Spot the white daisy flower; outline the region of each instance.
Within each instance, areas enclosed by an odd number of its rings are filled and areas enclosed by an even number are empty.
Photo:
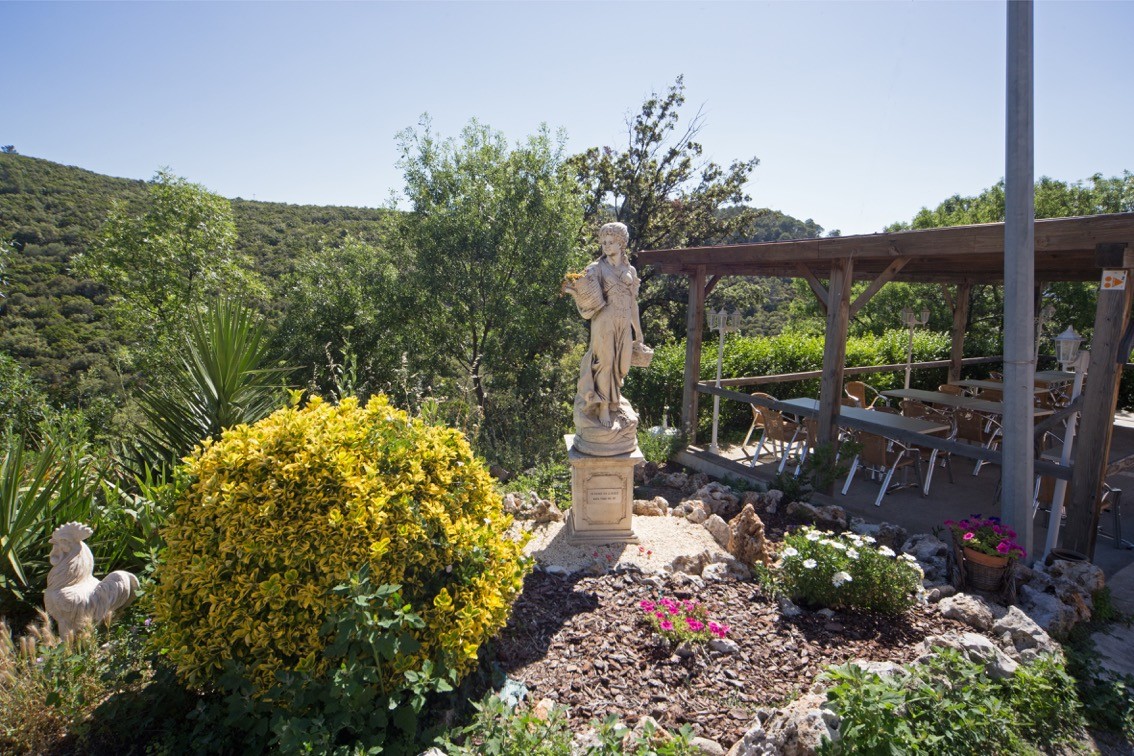
[[[840,587],[846,583],[851,582],[852,578],[850,574],[844,571],[836,572],[832,577],[832,583],[836,588]]]
[[[862,540],[867,543],[872,544],[876,542],[876,539],[868,535],[864,536],[862,536]]]
[[[840,542],[828,539],[821,542],[824,545],[840,550],[846,550],[847,546]]]
[[[913,563],[917,561],[915,557],[907,553],[900,554],[900,558],[908,562]]]
[[[807,540],[814,542],[819,541],[822,537],[822,535],[816,531],[809,531],[806,535]]]
[[[782,552],[782,557],[793,557],[798,556],[799,552],[795,548],[788,546]]]
[[[817,565],[816,560],[808,558],[803,562],[803,566],[807,569],[814,569]]]
[[[855,548],[848,548],[847,551],[847,556],[851,559],[858,559],[859,553]]]
[[[895,552],[887,546],[883,545],[878,548],[879,553],[886,557],[895,557]]]

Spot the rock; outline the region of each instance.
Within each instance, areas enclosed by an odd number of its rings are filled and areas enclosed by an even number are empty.
[[[676,557],[672,560],[668,566],[668,570],[673,573],[683,573],[693,575],[700,575],[703,571],[705,567],[715,561],[714,555],[707,549],[692,555],[683,554]]]
[[[981,598],[970,594],[963,593],[941,599],[937,606],[939,611],[943,616],[957,620],[977,630],[986,631],[991,629],[996,618],[990,605]]]
[[[900,526],[886,522],[878,524],[868,523],[860,518],[853,518],[850,523],[850,530],[857,534],[874,538],[878,546],[886,546],[896,552],[901,550],[901,546],[908,540],[908,531]]]
[[[1105,586],[1105,574],[1100,568],[1090,562],[1073,562],[1061,560],[1055,560],[1048,568],[1047,572],[1054,577],[1067,580],[1075,584],[1089,595],[1099,590]]]
[[[706,565],[700,576],[707,581],[722,581],[727,580],[746,581],[752,579],[752,571],[745,565],[734,558],[730,557],[725,560]]]
[[[510,480],[513,476],[511,472],[497,465],[493,464],[489,466],[489,473],[498,480],[505,483]]]
[[[1061,601],[1054,595],[1038,591],[1028,585],[1021,585],[1018,590],[1018,605],[1025,614],[1052,637],[1065,638],[1079,618],[1078,612]]]
[[[708,506],[710,514],[717,515],[726,521],[738,514],[741,508],[739,497],[727,486],[715,481],[697,490],[694,496],[702,501]]]
[[[728,551],[745,565],[754,565],[758,563],[768,566],[771,564],[771,556],[764,535],[764,526],[751,505],[747,505],[729,524],[730,536]]]
[[[710,481],[709,477],[706,473],[697,472],[687,478],[686,484],[682,487],[683,493],[690,494],[699,489],[707,485]]]
[[[558,522],[562,521],[564,517],[563,513],[552,501],[544,499],[540,499],[533,491],[531,495],[530,517],[535,523]]]
[[[1062,649],[1042,628],[1016,606],[1010,606],[1001,618],[996,620],[990,631],[997,636],[1006,636],[1011,645],[1005,649],[1011,655],[1023,661],[1030,661],[1040,654],[1062,654]]]
[[[783,492],[779,490],[770,490],[762,495],[762,499],[766,502],[764,505],[764,511],[773,514],[777,513],[779,507],[782,501],[783,496]]]
[[[927,593],[927,599],[928,603],[934,604],[945,598],[956,594],[956,588],[950,584],[948,583],[935,587]]]
[[[736,642],[727,638],[714,638],[709,641],[709,646],[711,650],[724,654],[731,654],[739,652],[740,648]]]
[[[544,568],[544,571],[548,574],[563,578],[569,577],[571,573],[569,569],[562,565],[551,565]]]
[[[948,577],[947,568],[947,560],[948,546],[943,542],[931,534],[919,534],[913,536],[902,545],[901,552],[909,554],[917,559],[923,571],[926,582],[930,584],[936,584],[947,582]]]
[[[689,513],[686,518],[690,522],[694,524],[702,524],[711,516],[706,510],[701,502],[696,502],[701,506],[695,506]]]
[[[807,502],[797,501],[789,504],[786,511],[787,515],[808,523],[812,523],[824,530],[842,531],[847,529],[847,518],[845,510],[841,507],[834,505],[829,505],[818,507]]]
[[[678,588],[687,587],[693,590],[700,590],[704,588],[706,582],[697,574],[691,574],[683,572],[674,572],[671,577],[671,585]]]
[[[684,490],[687,486],[689,478],[688,474],[682,472],[678,472],[667,475],[663,480],[664,485],[667,487]]]
[[[552,699],[544,697],[532,708],[532,714],[537,718],[543,721],[547,721],[549,719],[556,707],[556,703]]]
[[[921,663],[934,653],[935,648],[952,648],[959,651],[972,662],[983,665],[987,674],[994,679],[1005,679],[1014,675],[1018,666],[1017,662],[994,644],[988,637],[975,633],[948,633],[948,634],[929,637],[922,641],[921,648],[922,654],[917,661]]]
[[[875,674],[883,678],[890,677],[904,672],[903,667],[899,664],[887,661],[853,660],[850,663],[869,673]]]
[[[689,746],[698,753],[704,756],[724,756],[726,752],[724,748],[718,742],[702,737],[695,737],[690,740]]]
[[[778,601],[780,612],[786,617],[796,617],[802,615],[802,610],[789,599],[785,597],[780,597]]]
[[[731,532],[727,523],[718,514],[714,514],[706,519],[703,525],[708,532],[712,535],[714,539],[723,549],[727,550],[731,536]]]
[[[678,656],[682,658],[690,658],[695,655],[695,650],[689,643],[685,642],[678,645],[674,652]]]
[[[781,709],[773,710],[763,721],[759,718],[752,723],[749,730],[728,752],[728,756],[802,756],[815,754],[824,740],[839,741],[839,718],[834,712],[824,707],[825,695],[818,693],[808,693]]]
[[[663,497],[659,496],[649,500],[639,499],[635,499],[633,503],[633,514],[640,516],[663,516],[668,515],[669,511],[668,501]]]
[[[747,490],[740,493],[740,504],[741,508],[751,504],[758,510],[763,510],[767,504],[767,493],[754,490]]]
[[[640,469],[643,482],[648,485],[652,484],[655,478],[659,475],[660,469],[659,463],[648,461],[640,465],[635,468],[636,475]]]

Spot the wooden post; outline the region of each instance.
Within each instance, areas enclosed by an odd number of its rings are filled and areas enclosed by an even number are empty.
[[[951,336],[950,366],[948,373],[948,381],[953,382],[961,379],[964,344],[964,337],[967,329],[971,297],[972,284],[966,282],[958,285],[956,297],[953,303],[953,316]]]
[[[1064,547],[1093,557],[1098,524],[1102,485],[1110,445],[1122,366],[1117,360],[1118,348],[1130,315],[1134,281],[1127,280],[1124,289],[1100,289],[1092,338],[1087,379],[1083,394],[1083,409],[1075,446],[1072,477],[1066,502],[1067,520],[1064,536]],[[1115,245],[1098,245],[1097,249],[1110,247]]]
[[[850,301],[851,284],[853,279],[853,261],[849,258],[833,260],[828,291],[828,308],[818,418],[818,438],[837,444],[840,401],[842,395]]]
[[[706,272],[704,266],[697,266],[694,275],[689,277],[689,299],[687,314],[686,352],[682,409],[682,430],[685,436],[685,444],[692,445],[696,443],[698,404],[697,386],[701,357],[702,336],[704,324],[704,308],[706,284]]]

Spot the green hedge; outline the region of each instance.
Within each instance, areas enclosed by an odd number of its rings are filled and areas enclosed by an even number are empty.
[[[824,337],[785,333],[774,337],[754,337],[732,336],[726,339],[722,368],[722,378],[785,374],[822,369]],[[664,408],[668,406],[671,426],[680,423],[684,368],[685,342],[678,342],[657,347],[650,368],[631,370],[623,390],[641,416],[643,426],[660,424]],[[905,364],[908,330],[890,330],[880,337],[852,337],[847,340],[846,366]],[[816,378],[797,382],[745,386],[738,389],[741,393],[764,392],[781,399],[804,396],[818,397],[820,381]],[[943,360],[949,357],[949,335],[924,331],[914,333],[914,361]],[[722,400],[720,416],[721,437],[745,433],[751,422],[751,409],[737,402]],[[947,368],[914,370],[911,385],[915,388],[934,389],[947,378]],[[862,380],[881,390],[901,387],[904,382],[904,371],[847,377]],[[717,341],[705,339],[700,369],[700,380],[713,380],[716,374]],[[698,433],[711,430],[712,397],[701,395]]]

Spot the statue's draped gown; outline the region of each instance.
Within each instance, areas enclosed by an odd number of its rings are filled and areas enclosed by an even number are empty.
[[[586,274],[598,273],[606,305],[596,310],[579,309],[581,316],[591,321],[589,349],[582,361],[579,389],[589,412],[597,412],[599,403],[613,403],[617,407],[622,402],[621,385],[631,366],[633,337],[632,320],[632,307],[637,297],[640,283],[635,269],[627,263],[614,267],[605,256],[588,266]]]

